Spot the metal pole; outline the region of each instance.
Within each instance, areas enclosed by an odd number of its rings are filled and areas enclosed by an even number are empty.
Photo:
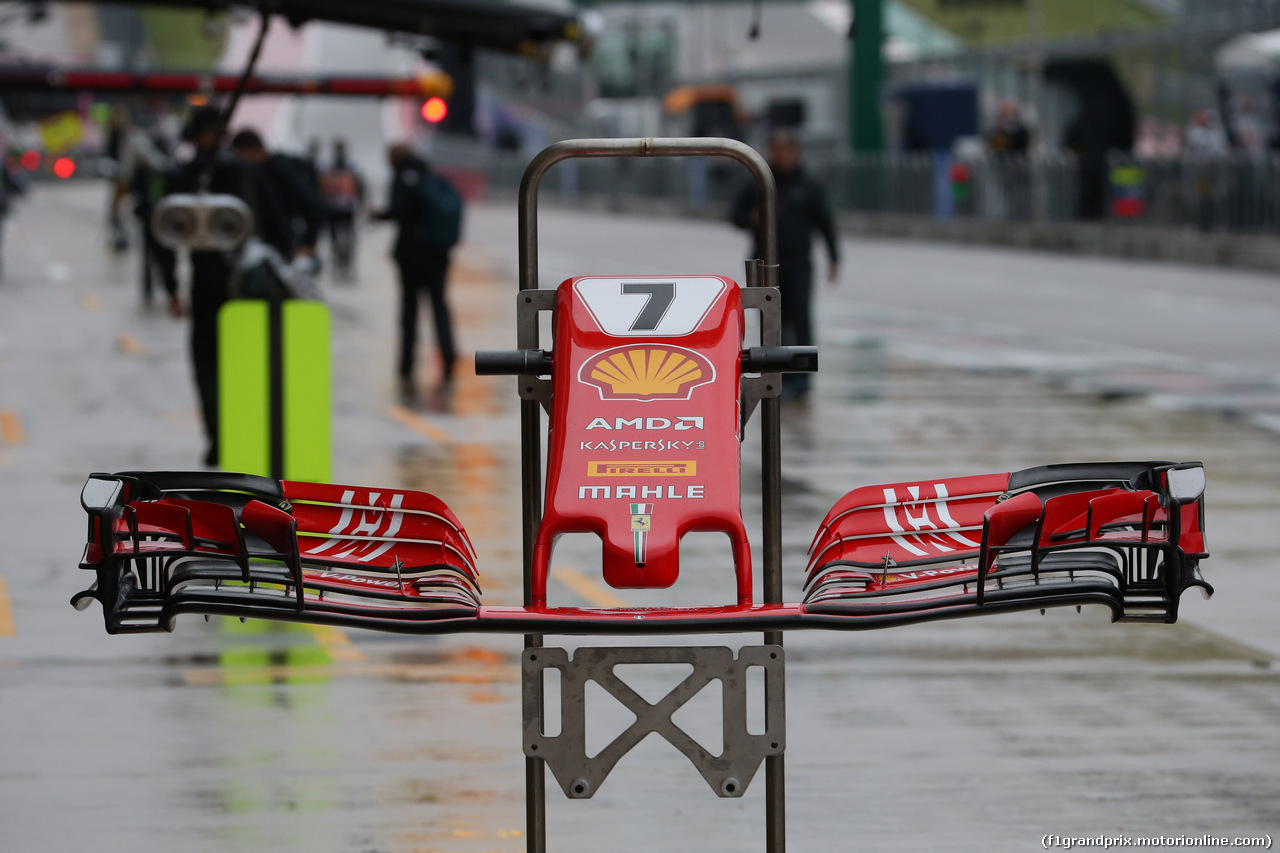
[[[532,586],[533,549],[541,516],[541,406],[536,400],[524,399],[521,403],[522,471],[522,527],[524,607],[533,605]],[[526,757],[526,850],[530,853],[546,853],[545,777],[545,761],[539,758]],[[536,213],[538,178],[531,182],[527,171],[520,192],[521,203],[519,211],[520,232],[523,238],[527,230],[533,236],[527,242],[522,238],[519,247],[520,290],[537,289],[537,268]],[[538,325],[534,322],[529,329],[522,324],[518,332],[517,346],[523,348],[537,348]],[[525,649],[540,647],[544,640],[538,633],[524,636]],[[544,713],[541,678],[537,692],[538,714]],[[535,212],[532,221],[526,223],[526,209]],[[531,276],[525,277],[525,270],[534,270]],[[527,196],[529,205],[523,203]]]
[[[781,444],[779,401],[776,396],[761,400],[763,561],[763,601],[767,604],[782,603],[781,540],[781,474],[780,470]],[[766,853],[785,853],[785,754],[765,756],[766,807]],[[780,630],[764,633],[764,643],[783,646],[783,635]]]
[[[0,69],[0,92],[92,92],[99,93],[132,92],[162,94],[205,93],[230,93],[237,89],[241,76],[179,71],[124,72],[106,71],[91,68],[61,69],[39,66]],[[448,74],[436,73],[417,77],[338,76],[324,77],[279,74],[253,75],[246,81],[244,95],[286,94],[327,95],[338,97],[373,97],[400,96],[426,98],[433,96],[450,98],[454,85]]]
[[[886,75],[882,52],[884,37],[884,0],[849,0],[853,15],[854,34],[851,42],[852,56],[848,66],[849,70],[849,142],[851,150],[861,152],[878,152],[884,149],[883,125],[880,110],[880,91]]]
[[[776,189],[769,166],[760,154],[740,141],[717,138],[608,138],[568,140],[549,146],[533,158],[523,174],[519,192],[518,215],[519,289],[538,289],[537,200],[539,185],[550,167],[563,160],[587,157],[667,156],[725,156],[744,164],[756,182],[761,213],[757,229],[757,243],[761,253],[756,285],[772,287],[777,285]],[[781,603],[780,421],[777,398],[762,401],[763,485],[764,600],[768,603]],[[532,551],[541,515],[541,460],[540,403],[526,399],[521,403],[524,560],[524,606],[532,605]],[[526,758],[526,805],[527,849],[531,853],[546,853],[545,776],[543,759]],[[783,853],[785,847],[783,756],[766,757],[766,832],[768,853]],[[536,323],[528,336],[517,340],[519,348],[538,348]],[[525,648],[542,646],[542,635],[525,635]],[[767,632],[765,641],[782,645],[782,632]],[[542,714],[541,686],[537,703]]]
[[[763,533],[762,599],[765,604],[778,604],[782,602],[781,539],[781,439],[779,398],[775,396],[761,400],[762,519]],[[766,807],[766,853],[785,853],[785,754],[765,756]],[[783,646],[783,634],[780,630],[764,633],[765,644]],[[781,343],[780,334],[777,341],[762,340],[762,345],[775,346]],[[776,276],[776,266],[765,268]],[[766,707],[770,699],[766,695]]]
[[[276,293],[268,299],[268,416],[269,420],[268,437],[268,469],[273,479],[284,480],[286,475],[284,462],[285,456],[284,403],[285,399],[284,378],[284,342],[283,299]]]
[[[532,606],[532,559],[534,543],[541,513],[541,447],[539,402],[533,400],[521,400],[522,442],[523,544],[524,607]],[[526,757],[526,827],[527,849],[530,853],[546,853],[545,781],[544,759]],[[527,634],[524,639],[525,649],[543,646],[542,634]],[[537,702],[539,717],[543,714],[542,679],[538,679]]]

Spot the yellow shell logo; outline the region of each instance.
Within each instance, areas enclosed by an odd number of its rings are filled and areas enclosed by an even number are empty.
[[[650,400],[655,399],[689,399],[692,389],[713,381],[715,376],[714,368],[706,358],[693,351],[672,347],[640,346],[625,346],[604,352],[584,363],[579,375],[580,380],[599,389],[602,399]]]

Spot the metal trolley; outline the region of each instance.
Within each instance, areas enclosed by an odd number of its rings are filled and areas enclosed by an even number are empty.
[[[760,211],[756,240],[763,256],[746,262],[746,288],[777,288],[776,188],[770,168],[758,152],[739,141],[713,138],[572,139],[549,147],[536,156],[526,169],[519,189],[519,305],[517,346],[526,351],[539,349],[537,310],[548,303],[538,285],[538,189],[549,168],[564,160],[587,157],[722,156],[738,161],[749,171],[757,187]],[[754,757],[753,774],[760,760],[750,742],[770,743],[764,751],[767,851],[779,853],[785,849],[785,789],[782,630],[764,631],[765,655],[773,655],[766,670],[766,734],[756,739],[745,732],[746,678],[740,679],[732,697],[726,689],[726,707],[742,725],[725,728],[725,752]],[[781,437],[777,374],[764,374],[744,386],[743,397],[759,400],[762,452],[762,561],[763,603],[782,604],[781,529]],[[542,513],[541,413],[550,396],[549,381],[527,373],[520,375],[521,408],[524,589],[525,607],[533,605],[533,550]],[[530,851],[546,851],[546,757],[535,754],[538,744],[530,742],[543,716],[542,677],[539,656],[543,634],[525,634],[523,718],[526,737],[526,820]],[[605,658],[595,669],[612,678],[612,661],[668,663],[679,659],[694,664],[698,681],[683,690],[684,700],[699,692],[710,670],[742,663],[722,648],[694,649],[654,647],[619,650],[591,650],[590,655]],[[661,708],[631,708],[638,716],[629,745],[634,745],[651,731],[660,731],[694,761],[706,777],[708,764],[698,746],[670,731],[671,716],[680,706],[664,701]],[[780,301],[744,298],[745,303],[762,310],[761,345],[771,347],[781,346]],[[740,767],[724,774],[717,792],[723,796],[741,795],[745,788]],[[560,707],[574,709],[565,722],[581,723],[580,692]],[[571,796],[590,793],[590,782],[575,778],[567,792]]]

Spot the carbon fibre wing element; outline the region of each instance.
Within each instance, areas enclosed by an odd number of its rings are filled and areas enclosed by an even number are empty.
[[[172,472],[91,474],[81,498],[89,517],[88,541],[80,566],[96,573],[96,583],[71,601],[80,609],[97,599],[103,606],[107,629],[111,633],[170,630],[179,612],[221,613],[303,621],[339,621],[377,615],[452,618],[475,616],[481,592],[471,542],[452,511],[439,499],[423,492],[274,480],[246,475]]]
[[[1198,561],[1207,556],[1203,530],[1204,473],[1200,463],[1135,462],[1052,465],[1013,473],[871,486],[851,491],[838,501],[821,524],[811,546],[804,601],[806,613],[856,618],[909,612],[934,618],[976,614],[984,608],[1016,609],[1097,603],[1108,607],[1118,620],[1174,622],[1181,593],[1194,586],[1211,595],[1212,588],[1200,575]]]

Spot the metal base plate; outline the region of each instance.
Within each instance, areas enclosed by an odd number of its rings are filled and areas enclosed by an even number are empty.
[[[719,797],[741,797],[765,756],[781,754],[785,748],[784,656],[782,646],[744,646],[736,656],[728,647],[606,647],[577,649],[572,659],[565,649],[549,647],[526,648],[522,660],[524,755],[545,760],[567,797],[578,799],[591,798],[620,759],[650,733],[658,733],[688,758]],[[713,680],[721,683],[723,715],[723,749],[715,756],[676,725],[671,717]],[[595,755],[587,757],[585,685],[592,680],[635,715],[635,722]],[[657,703],[651,704],[615,675],[614,667],[623,664],[690,664],[694,670]],[[750,734],[747,723],[747,668],[760,666],[764,675],[765,726],[763,734]],[[547,737],[542,697],[544,669],[560,670],[561,712],[559,735]]]

